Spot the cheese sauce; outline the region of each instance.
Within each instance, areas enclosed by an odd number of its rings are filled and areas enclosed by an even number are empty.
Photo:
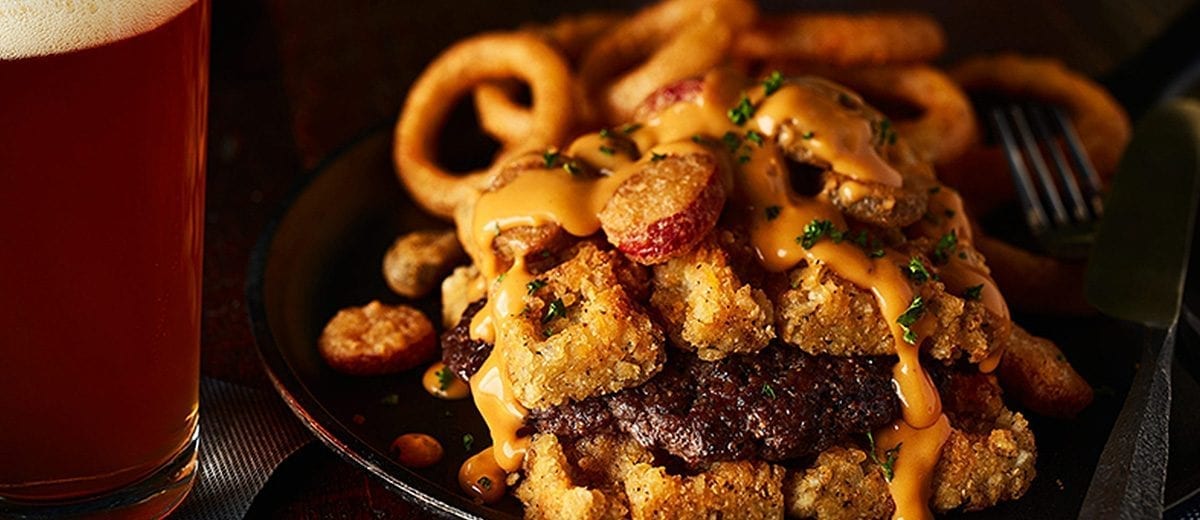
[[[710,72],[697,99],[674,104],[618,138],[607,132],[582,136],[561,154],[548,150],[543,167],[525,171],[500,188],[483,194],[458,227],[485,279],[492,281],[486,306],[472,320],[471,337],[493,343],[495,348],[471,382],[471,392],[490,429],[494,448],[476,455],[468,464],[480,465],[479,457],[490,457],[503,471],[519,470],[529,438],[519,435],[527,411],[514,397],[502,354],[517,337],[506,331],[505,322],[524,308],[525,286],[531,279],[521,253],[502,275],[491,241],[503,231],[515,227],[555,224],[574,236],[589,236],[600,230],[598,215],[620,185],[656,156],[728,150],[733,178],[722,179],[733,188],[726,211],[748,222],[750,240],[766,270],[781,273],[803,262],[825,265],[844,279],[873,293],[892,333],[898,358],[892,375],[903,410],[903,420],[879,435],[888,442],[905,442],[890,485],[899,518],[927,518],[931,474],[950,426],[942,412],[939,394],[919,360],[919,346],[935,326],[929,314],[922,312],[922,286],[914,285],[898,266],[908,265],[909,257],[884,247],[873,250],[851,239],[844,216],[824,195],[801,197],[791,187],[784,151],[776,141],[785,133],[807,151],[814,163],[828,166],[849,178],[838,195],[853,199],[868,196],[870,183],[901,187],[902,177],[879,150],[890,142],[879,138],[879,120],[872,120],[861,99],[824,80],[806,78],[785,82],[769,93],[764,85],[743,90],[744,80],[729,71]],[[954,295],[981,283],[983,303],[996,314],[1007,318],[1008,310],[986,271],[956,257],[941,268],[942,280]],[[931,207],[945,218],[915,227],[918,234],[935,238],[953,230],[959,240],[970,243],[970,231],[957,195],[946,187],[931,196]],[[809,223],[822,222],[834,232],[809,243],[800,239]]]
[[[449,400],[456,400],[465,398],[471,393],[468,386],[456,376],[440,361],[433,364],[427,369],[422,378],[422,384],[427,393],[439,398]]]

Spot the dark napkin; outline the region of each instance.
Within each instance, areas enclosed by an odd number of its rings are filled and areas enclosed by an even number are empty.
[[[200,443],[197,481],[189,496],[172,517],[183,520],[234,520],[243,518],[255,497],[280,463],[299,448],[314,440],[275,394],[203,377],[200,386]]]

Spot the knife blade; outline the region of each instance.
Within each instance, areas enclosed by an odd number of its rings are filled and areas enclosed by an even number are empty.
[[[1161,518],[1163,510],[1163,491],[1166,477],[1170,394],[1170,367],[1190,248],[1200,175],[1200,102],[1179,98],[1153,109],[1136,125],[1132,139],[1121,161],[1105,206],[1106,210],[1086,271],[1085,292],[1088,301],[1107,315],[1144,325],[1142,362],[1101,456],[1078,518]]]

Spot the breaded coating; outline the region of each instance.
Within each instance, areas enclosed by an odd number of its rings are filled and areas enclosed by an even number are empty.
[[[398,294],[410,298],[421,298],[430,293],[438,284],[438,280],[466,257],[453,230],[427,230],[408,233],[397,238],[389,248],[383,260],[383,274],[389,287]]]
[[[441,309],[442,325],[447,328],[454,327],[459,321],[468,305],[486,295],[486,286],[475,264],[470,266],[458,267],[447,277],[442,281],[441,288],[442,305]]]
[[[636,464],[625,476],[625,488],[633,519],[715,518],[762,519],[782,519],[784,502],[782,487],[785,471],[782,467],[759,461],[718,462],[705,472],[694,476],[677,476],[668,474],[665,469],[647,464]]]
[[[1038,414],[1065,418],[1073,417],[1093,400],[1093,389],[1073,368],[1053,342],[1032,335],[1015,324],[997,372],[1003,387],[1025,407]]]
[[[787,274],[788,285],[775,298],[776,322],[780,339],[813,354],[828,354],[841,356],[874,355],[895,355],[894,339],[872,293],[845,280],[821,263],[800,265]],[[928,280],[930,295],[927,299],[926,311],[936,317],[936,326],[922,347],[933,358],[948,362],[964,357],[976,364],[999,347],[998,335],[1008,330],[978,302],[967,301],[947,293],[939,282]]]
[[[342,309],[328,322],[318,341],[318,348],[321,355],[332,368],[344,373],[356,375],[375,375],[395,373],[412,368],[431,359],[436,351],[436,339],[433,325],[419,310],[403,305],[384,305],[376,300],[364,306]]]
[[[894,507],[883,473],[877,469],[864,451],[856,448],[834,447],[820,454],[812,467],[802,472],[790,472],[785,483],[787,513],[789,517],[828,519],[864,519],[887,518],[892,514]]]
[[[718,463],[705,471],[689,476],[670,475],[664,468],[653,465],[648,451],[623,436],[599,435],[564,445],[553,435],[540,434],[534,437],[524,464],[525,478],[514,492],[525,505],[525,518],[631,518],[636,519],[683,518],[782,518],[784,468],[763,462],[740,462]]]
[[[627,289],[623,282],[637,278],[620,272],[632,268],[624,257],[617,252],[601,250],[594,242],[583,242],[574,248],[570,259],[536,278],[545,284],[523,295],[527,309],[497,329],[498,343],[507,346],[499,350],[504,357],[516,397],[525,407],[537,409],[611,392],[643,383],[660,370],[665,359],[665,342],[663,333],[630,294],[638,289]]]
[[[662,317],[669,336],[676,347],[695,351],[699,358],[708,361],[718,360],[732,353],[753,353],[767,345],[775,337],[773,306],[763,291],[742,282],[731,268],[728,255],[710,238],[686,254],[654,267],[654,290],[649,301]]]
[[[514,492],[524,505],[524,518],[534,520],[580,519],[585,520],[618,519],[627,517],[628,511],[622,496],[610,496],[598,489],[589,489],[572,476],[575,471],[554,435],[536,435],[533,440],[523,462],[525,477]]]

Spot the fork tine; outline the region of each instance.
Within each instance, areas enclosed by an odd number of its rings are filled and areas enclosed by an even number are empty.
[[[1088,208],[1072,169],[1065,156],[1053,132],[1051,132],[1045,116],[1046,107],[1031,106],[1029,110],[1038,140],[1048,148],[1061,180],[1069,196],[1071,212],[1078,223],[1087,223],[1090,217]]]
[[[1068,217],[1056,184],[1043,158],[1041,149],[1033,134],[1021,105],[1011,105],[1009,109],[1016,130],[1029,161],[1040,180],[1041,190],[1050,204],[1050,208],[1054,223],[1059,226],[1067,225]]]
[[[1103,214],[1103,206],[1099,176],[1096,171],[1083,147],[1080,139],[1073,126],[1059,107],[1053,107],[1051,111],[1064,137],[1071,155],[1083,176],[1087,189],[1087,196],[1094,216],[1099,219]]]
[[[1039,234],[1047,228],[1048,220],[1033,185],[1015,137],[1002,109],[997,107],[992,109],[990,114],[998,134],[1016,186],[1019,200],[1029,228],[1035,234]]]

